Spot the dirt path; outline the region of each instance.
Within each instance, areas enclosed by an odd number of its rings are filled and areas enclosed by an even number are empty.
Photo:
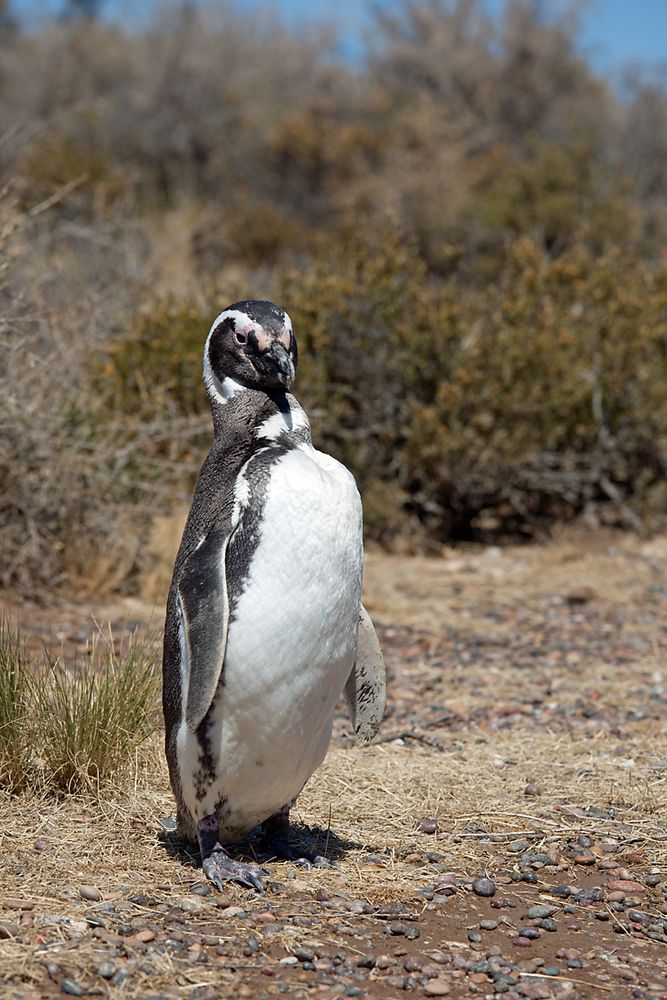
[[[131,787],[109,790],[98,802],[2,798],[0,881],[0,990],[9,997],[96,995],[115,997],[393,997],[401,995],[467,997],[667,997],[667,695],[664,648],[667,643],[667,537],[644,542],[631,537],[571,535],[559,542],[536,548],[451,551],[436,559],[368,555],[365,603],[380,626],[391,682],[388,714],[377,745],[363,750],[354,745],[343,713],[337,720],[333,751],[299,801],[300,836],[317,841],[339,865],[334,871],[306,873],[284,864],[269,864],[268,891],[262,898],[233,886],[222,897],[202,883],[194,856],[159,826],[172,809],[163,763],[150,749],[136,763]],[[32,633],[32,642],[70,653],[90,635],[93,618],[119,631],[161,616],[143,601],[25,604],[6,600],[7,611]]]

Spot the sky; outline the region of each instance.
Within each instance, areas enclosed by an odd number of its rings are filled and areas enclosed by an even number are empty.
[[[582,30],[580,37],[583,50],[596,70],[614,77],[629,65],[637,66],[649,73],[662,69],[667,71],[667,0],[583,0],[579,4],[574,0],[575,9],[579,6]],[[381,8],[389,4],[391,0],[271,0],[236,0],[235,6],[242,10],[255,11],[270,6],[289,27],[324,19],[333,22],[342,38],[344,50],[354,58],[362,51],[362,38],[371,5]],[[33,17],[38,11],[46,15],[63,10],[63,0],[13,0],[10,5],[16,15]],[[153,0],[104,0],[103,11],[113,16],[121,10],[130,11],[137,15],[153,5]],[[498,7],[503,0],[488,0],[490,7]],[[557,5],[559,1],[572,7],[572,0],[550,0]]]

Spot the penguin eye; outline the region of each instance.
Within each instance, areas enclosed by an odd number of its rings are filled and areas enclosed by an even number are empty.
[[[246,334],[241,331],[235,331],[235,336],[236,342],[240,345],[246,344],[248,339]]]

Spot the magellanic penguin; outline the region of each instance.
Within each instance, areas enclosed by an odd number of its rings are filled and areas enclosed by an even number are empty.
[[[337,461],[313,448],[307,415],[290,391],[297,363],[297,347],[289,315],[270,301],[243,301],[229,306],[214,320],[204,348],[204,379],[212,410],[214,441],[201,469],[175,565],[167,606],[163,656],[163,702],[170,778],[177,805],[177,830],[184,838],[198,841],[205,874],[219,887],[229,879],[261,891],[261,868],[232,860],[224,847],[263,823],[263,844],[268,856],[284,858],[306,865],[327,863],[321,857],[295,854],[288,842],[289,809],[325,755],[330,739],[335,704],[344,690],[358,737],[370,741],[379,728],[385,701],[384,663],[374,628],[360,601],[362,569],[362,514],[360,498],[352,475]]]

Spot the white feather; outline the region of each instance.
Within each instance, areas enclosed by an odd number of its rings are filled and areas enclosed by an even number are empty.
[[[282,411],[275,413],[259,424],[254,433],[255,438],[265,438],[269,440],[277,440],[284,431],[292,431],[310,427],[309,421],[305,412],[298,402],[292,397],[288,397],[289,409],[286,413]]]
[[[355,660],[362,566],[361,504],[354,480],[344,466],[306,445],[289,451],[273,465],[267,493],[259,543],[252,560],[248,582],[229,627],[223,675],[224,687],[212,710],[210,732],[217,778],[202,800],[195,797],[194,790],[182,786],[185,799],[197,819],[211,813],[223,798],[225,817],[221,835],[228,841],[244,834],[294,798],[323,759],[330,740],[334,709]],[[196,760],[196,736],[178,743],[189,764]]]

